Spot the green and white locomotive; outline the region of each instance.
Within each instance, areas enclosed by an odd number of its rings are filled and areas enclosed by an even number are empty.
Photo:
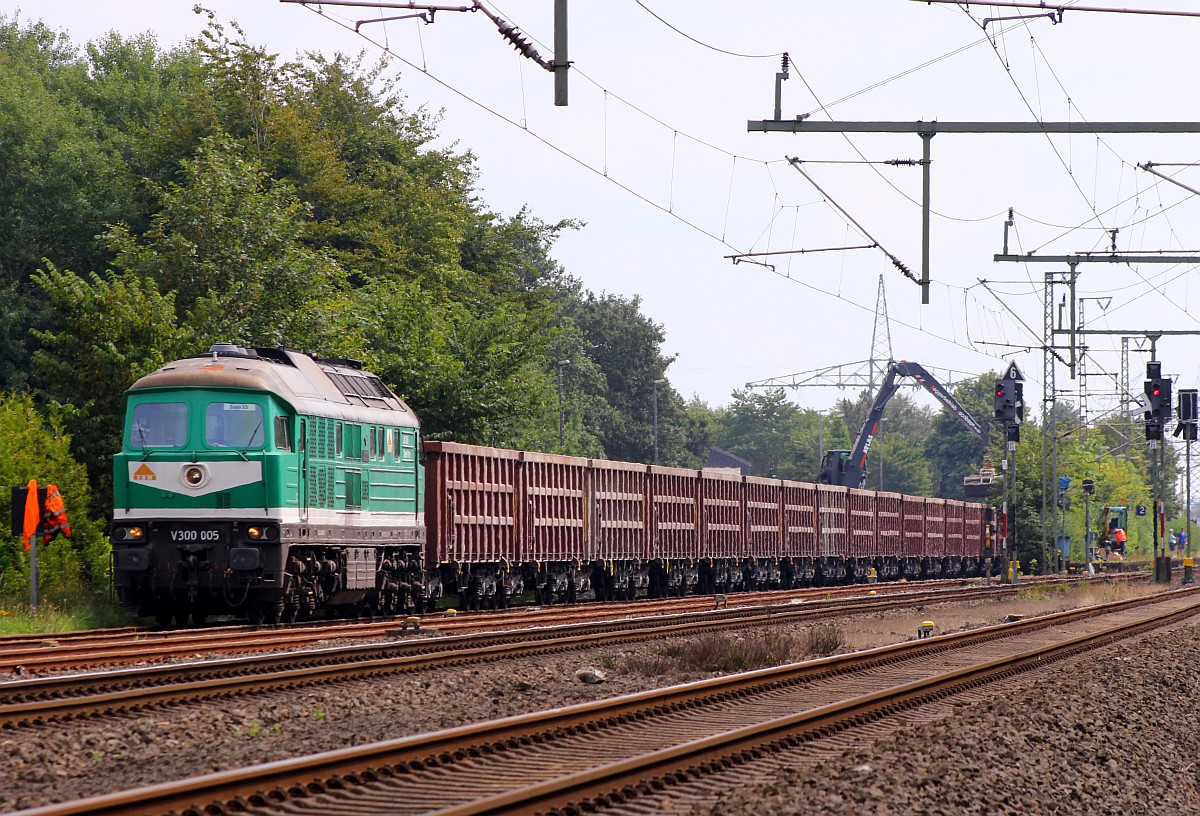
[[[291,620],[322,610],[336,615],[367,611],[395,614],[424,609],[441,595],[436,576],[427,580],[421,565],[425,540],[424,483],[418,418],[390,389],[352,360],[319,358],[287,349],[250,349],[219,343],[206,354],[175,361],[138,380],[128,391],[123,446],[114,463],[114,518],[111,530],[115,583],[125,606],[160,621],[198,624],[211,614],[236,614],[257,621]]]

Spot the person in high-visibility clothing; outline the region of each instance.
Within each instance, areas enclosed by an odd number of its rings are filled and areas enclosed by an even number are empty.
[[[1115,545],[1114,550],[1123,556],[1126,554],[1127,533],[1123,528],[1117,527],[1114,533]]]
[[[72,535],[65,508],[65,504],[58,488],[53,484],[48,484],[43,517],[44,521],[43,530],[43,544],[49,544],[58,533],[69,539]]]

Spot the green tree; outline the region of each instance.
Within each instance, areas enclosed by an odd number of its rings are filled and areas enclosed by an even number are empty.
[[[931,479],[929,463],[923,446],[907,437],[889,430],[872,444],[867,470],[867,489],[901,493],[912,495],[931,495]]]
[[[683,402],[665,381],[665,373],[674,358],[663,355],[661,349],[665,336],[663,328],[641,313],[641,298],[586,292],[579,302],[566,309],[566,320],[577,329],[586,342],[585,353],[604,376],[602,411],[587,418],[608,457],[617,460],[649,462],[653,459],[653,415],[655,380],[664,380],[658,384],[658,421],[660,462],[677,463],[684,460]]]
[[[181,180],[154,190],[160,206],[145,237],[137,238],[124,226],[113,227],[108,236],[116,268],[157,281],[162,292],[174,292],[176,311],[200,340],[230,340],[253,346],[287,345],[300,348],[328,348],[344,331],[337,321],[330,323],[324,306],[336,300],[345,290],[345,274],[330,258],[303,243],[303,227],[309,212],[285,185],[274,183],[254,163],[242,157],[238,144],[226,137],[205,137],[194,156],[182,162]]]
[[[800,446],[803,428],[800,409],[788,400],[782,387],[759,392],[747,389],[735,390],[718,435],[718,446],[750,462],[753,475],[809,481],[814,481],[814,474],[809,473],[802,463],[804,459]]]
[[[0,511],[7,520],[11,512],[11,494],[7,486],[23,485],[34,478],[40,485],[55,484],[64,497],[72,530],[72,538],[56,537],[48,547],[39,547],[39,584],[47,590],[46,597],[50,602],[69,603],[78,600],[78,593],[87,585],[98,587],[104,584],[109,548],[102,526],[89,517],[90,496],[86,469],[69,454],[70,440],[57,418],[47,419],[38,411],[30,395],[0,394],[0,483],[7,487],[0,494]],[[0,595],[20,600],[29,595],[29,557],[20,538],[6,535],[0,548]]]
[[[993,465],[997,466],[1004,457],[1000,426],[992,419],[994,400],[992,385],[998,376],[990,372],[979,377],[959,383],[952,391],[953,396],[972,418],[985,430],[985,439],[981,440],[956,417],[943,407],[933,418],[932,428],[924,444],[924,454],[928,463],[930,480],[930,495],[961,500],[964,496],[963,479],[969,474],[978,472],[986,454]],[[996,446],[996,453],[991,453],[992,446]]]
[[[512,309],[478,313],[461,304],[440,301],[414,284],[379,279],[358,292],[359,327],[370,366],[406,400],[421,418],[426,435],[477,444],[504,445],[517,434],[517,428],[543,443],[549,440],[550,417],[557,418],[554,385],[545,368],[545,316]],[[540,430],[526,423],[534,415],[546,418]]]
[[[0,389],[29,386],[28,363],[37,347],[28,328],[47,328],[51,317],[28,278],[44,257],[68,268],[95,269],[104,263],[105,253],[93,238],[109,222],[128,216],[137,209],[132,205],[132,180],[125,174],[116,133],[75,92],[88,81],[89,67],[65,35],[56,34],[40,23],[26,23],[0,15],[0,164],[5,169],[0,175]]]
[[[694,396],[684,404],[684,429],[685,433],[684,458],[680,464],[697,469],[704,467],[708,459],[724,414],[723,410],[711,408],[708,404],[701,400],[698,395]]]

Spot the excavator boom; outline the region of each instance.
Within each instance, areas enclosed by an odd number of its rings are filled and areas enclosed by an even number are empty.
[[[865,484],[866,460],[872,443],[877,434],[884,409],[899,388],[897,378],[901,376],[911,377],[937,398],[947,410],[957,417],[982,441],[986,438],[983,428],[934,377],[919,364],[905,361],[893,361],[855,441],[854,446],[850,451],[828,451],[824,457],[819,482],[827,484],[834,484],[850,487],[861,487]]]

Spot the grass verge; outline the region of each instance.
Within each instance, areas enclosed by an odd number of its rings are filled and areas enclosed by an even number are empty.
[[[9,597],[0,597],[0,636],[21,634],[62,632],[124,626],[129,625],[131,621],[120,607],[104,595],[82,598],[70,603],[59,602],[42,602],[35,608],[31,608],[27,601]]]

